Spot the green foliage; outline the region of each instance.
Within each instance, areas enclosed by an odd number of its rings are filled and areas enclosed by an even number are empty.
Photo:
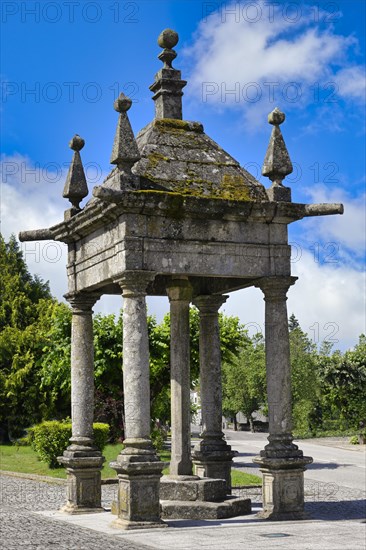
[[[321,420],[321,410],[318,406],[320,397],[319,382],[316,360],[317,352],[316,347],[302,330],[296,318],[292,315],[289,322],[289,326],[291,374],[293,414],[293,421],[294,429],[298,432],[307,432],[315,429]]]
[[[38,303],[41,299],[51,299],[51,296],[48,283],[44,283],[38,276],[33,277],[29,272],[25,263],[22,252],[13,234],[7,244],[0,233],[0,271],[2,276],[0,308],[0,330],[6,327],[17,328],[21,330],[37,320],[37,315],[34,309],[34,304]]]
[[[236,355],[232,354],[223,364],[223,409],[228,416],[233,416],[240,411],[247,417],[253,431],[253,413],[266,405],[266,380],[264,344],[262,335],[258,334],[251,339],[245,334],[241,342],[241,347]]]
[[[93,422],[93,433],[94,443],[97,448],[102,452],[104,448],[108,442],[109,436],[109,429],[110,429],[108,424],[99,422],[95,422],[94,424]]]
[[[45,421],[35,426],[31,430],[31,446],[37,453],[41,461],[46,462],[50,468],[54,468],[61,467],[57,461],[57,457],[61,456],[69,444],[69,440],[71,436],[72,430],[71,423],[52,420],[54,421]],[[108,440],[109,432],[109,425],[101,423],[93,424],[94,441],[97,448],[102,452]]]
[[[366,337],[362,334],[359,339],[359,342],[353,350],[346,351],[343,355],[339,352],[334,353],[330,356],[319,357],[319,369],[322,381],[324,406],[328,416],[332,418],[337,418],[340,427],[344,429],[359,429],[360,423],[366,423]]]
[[[40,421],[47,407],[47,397],[40,389],[39,361],[42,355],[44,340],[44,331],[50,325],[49,310],[54,304],[50,294],[48,283],[42,282],[40,278],[29,273],[19,246],[13,235],[7,244],[0,234],[0,266],[2,280],[0,290],[0,437],[5,442],[11,437],[20,437],[25,427],[31,423]]]
[[[350,443],[350,444],[354,445],[358,445],[359,443],[359,437],[357,436],[352,436],[349,441]]]
[[[59,422],[60,421],[46,421],[32,428],[32,441],[31,446],[37,453],[41,461],[46,462],[50,468],[54,468],[61,467],[57,461],[57,457],[61,456],[64,451],[68,446],[71,435],[71,425]]]
[[[152,429],[151,432],[151,440],[153,445],[158,453],[160,453],[164,448],[164,444],[167,438],[167,433],[165,429],[163,427],[155,425]]]

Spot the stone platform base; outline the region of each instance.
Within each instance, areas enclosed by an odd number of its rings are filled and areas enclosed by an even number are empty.
[[[84,514],[88,514],[105,512],[105,509],[101,507],[87,507],[79,506],[69,503],[65,504],[60,510],[60,513],[71,515]]]
[[[221,479],[200,478],[197,476],[163,476],[160,481],[160,501],[188,501],[219,502],[223,501],[227,498],[226,485],[225,480]]]
[[[256,518],[271,521],[292,521],[309,520],[311,519],[311,515],[303,511],[295,512],[286,512],[282,513],[278,512],[262,510],[256,514]]]
[[[242,498],[231,497],[220,502],[194,501],[178,501],[164,500],[160,501],[161,507],[161,515],[163,519],[190,519],[194,520],[211,519],[224,519],[239,516],[251,514],[251,500]]]
[[[168,525],[162,521],[158,522],[142,522],[125,520],[118,518],[113,520],[110,525],[111,527],[126,530],[136,530],[145,529],[160,528],[164,528]]]

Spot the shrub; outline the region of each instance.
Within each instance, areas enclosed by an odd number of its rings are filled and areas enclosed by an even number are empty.
[[[72,433],[71,423],[67,422],[53,421],[45,421],[31,428],[31,446],[37,453],[41,461],[46,462],[50,468],[62,467],[57,461],[57,457],[62,455],[64,451],[67,447]],[[95,446],[102,451],[108,441],[109,427],[107,424],[97,423],[93,425]]]
[[[163,427],[159,427],[155,426],[151,431],[151,441],[157,452],[161,452],[163,450],[165,441],[166,441],[167,437],[166,431]]]
[[[349,441],[351,443],[349,444],[357,445],[359,444],[359,440],[358,436],[352,436]]]
[[[102,452],[104,448],[108,442],[109,438],[109,434],[110,428],[108,424],[99,422],[97,423],[93,423],[94,442],[96,447]]]

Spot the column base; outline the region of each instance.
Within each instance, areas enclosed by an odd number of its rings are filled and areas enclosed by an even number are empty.
[[[63,457],[58,458],[59,462],[64,465],[67,471],[67,503],[61,508],[61,512],[69,514],[80,514],[105,511],[101,505],[101,471],[104,458],[99,451],[91,451],[97,456],[86,456],[78,457],[72,456],[74,452],[66,450]]]
[[[134,448],[125,448],[118,456],[115,462],[110,463],[110,466],[117,471],[119,482],[117,508],[118,519],[113,522],[114,526],[125,529],[132,529],[153,527],[160,525],[164,526],[160,516],[159,491],[162,471],[166,464],[158,459],[151,447],[147,445],[144,449],[141,444],[140,449]]]
[[[311,457],[304,457],[268,458],[259,456],[254,458],[253,462],[260,465],[260,470],[263,474],[263,511],[259,513],[257,517],[275,521],[308,519],[309,517],[304,510],[304,476],[305,466],[313,461]]]
[[[200,477],[205,477],[215,479],[224,479],[226,483],[226,493],[231,495],[231,475],[232,459],[235,454],[235,452],[231,450],[231,446],[226,443],[223,439],[204,439],[195,446],[192,455],[194,470],[194,474]]]

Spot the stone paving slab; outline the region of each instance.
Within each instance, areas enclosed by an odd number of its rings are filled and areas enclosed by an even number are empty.
[[[119,531],[110,526],[114,516],[110,513],[95,514],[75,516],[66,516],[57,512],[40,512],[40,514],[57,521],[83,529],[87,528],[104,534],[126,544],[127,549],[130,542],[141,546],[141,548],[158,549],[192,550],[198,548],[209,548],[213,550],[236,550],[240,548],[260,549],[264,547],[268,549],[275,548],[307,550],[311,549],[318,550],[343,550],[347,547],[353,550],[364,550],[365,546],[366,525],[358,521],[345,521],[337,523],[336,531],[332,522],[325,522],[317,520],[294,522],[264,522],[255,518],[255,515],[222,520],[166,520],[169,529],[146,529],[142,531]]]

